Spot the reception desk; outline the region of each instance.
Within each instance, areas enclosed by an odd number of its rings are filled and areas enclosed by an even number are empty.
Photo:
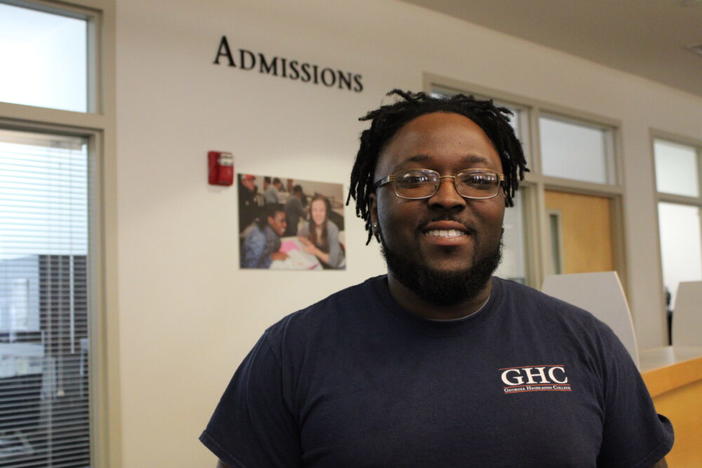
[[[640,368],[643,378],[652,397],[658,412],[667,416],[673,423],[675,430],[675,443],[673,449],[666,458],[670,468],[702,468],[702,347],[672,347],[668,346],[644,351],[640,353]]]

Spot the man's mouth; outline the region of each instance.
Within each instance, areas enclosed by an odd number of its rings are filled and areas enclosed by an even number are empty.
[[[421,231],[425,238],[431,241],[445,242],[458,241],[462,241],[472,234],[471,230],[461,223],[457,221],[447,220],[441,220],[439,221],[433,221],[428,223],[422,227]]]
[[[423,232],[425,236],[433,237],[448,238],[446,239],[457,238],[467,236],[467,233],[463,231],[455,229],[434,229]]]

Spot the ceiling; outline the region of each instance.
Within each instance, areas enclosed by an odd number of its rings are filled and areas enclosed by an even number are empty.
[[[448,0],[401,0],[410,3],[577,56],[658,82],[702,97],[702,0]],[[700,45],[699,55],[688,49],[692,45]]]

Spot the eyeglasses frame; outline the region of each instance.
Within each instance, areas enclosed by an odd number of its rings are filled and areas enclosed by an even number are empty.
[[[439,175],[439,182],[436,186],[434,192],[427,196],[415,197],[409,197],[398,194],[395,186],[393,184],[393,193],[399,198],[410,200],[419,200],[431,198],[437,193],[441,185],[441,181],[444,179],[453,179],[454,190],[463,198],[474,200],[481,200],[492,199],[499,195],[499,187],[503,186],[504,178],[504,174],[498,172],[487,168],[468,168],[460,171],[454,175],[443,175],[431,169],[413,169],[415,170],[424,171],[429,171]],[[483,197],[479,197],[465,196],[459,193],[456,184],[456,178],[465,173],[471,173],[474,172],[489,172],[498,176],[498,189],[495,194]],[[374,187],[379,188],[392,182],[394,182],[401,173],[396,173],[384,177],[374,182]],[[412,169],[403,172],[411,171]]]

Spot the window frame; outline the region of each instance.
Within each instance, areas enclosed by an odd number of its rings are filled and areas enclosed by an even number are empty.
[[[91,463],[94,468],[121,467],[120,404],[118,364],[117,259],[115,124],[115,0],[74,0],[70,2],[38,0],[0,0],[6,4],[88,20],[88,42],[87,113],[0,102],[0,126],[11,130],[52,133],[86,137],[88,141],[89,271],[88,285],[90,318],[90,352],[89,356],[90,376]]]
[[[609,124],[604,124],[594,121],[589,118],[579,118],[561,113],[548,112],[548,109],[540,108],[537,121],[539,124],[542,118],[597,130],[604,132],[605,152],[605,169],[608,182],[602,183],[582,181],[565,177],[552,176],[544,174],[544,177],[550,179],[565,180],[575,182],[583,182],[600,186],[607,190],[607,187],[618,186],[621,182],[621,168],[617,162],[615,145],[614,126]],[[543,159],[540,157],[541,167],[541,172],[543,175]],[[539,146],[539,153],[541,157],[541,149]]]
[[[442,90],[472,94],[477,97],[494,99],[497,104],[504,104],[525,112],[520,121],[520,129],[527,138],[522,140],[530,171],[520,185],[522,193],[526,232],[525,239],[527,270],[527,284],[539,290],[545,277],[554,273],[551,249],[549,216],[545,204],[545,190],[556,190],[578,194],[605,197],[611,200],[612,248],[614,266],[619,275],[625,291],[629,290],[625,249],[623,154],[621,143],[621,121],[579,110],[483,86],[430,73],[423,73],[423,88],[426,93]],[[543,116],[562,119],[568,122],[607,130],[608,146],[612,152],[607,169],[615,171],[611,183],[604,184],[544,175],[540,147],[539,118]]]
[[[85,1],[86,6],[79,6],[72,4],[42,0],[0,0],[0,3],[46,13],[69,17],[86,21],[87,25],[86,39],[87,43],[86,58],[86,70],[87,74],[86,81],[86,114],[98,114],[102,111],[103,100],[99,92],[103,87],[101,81],[102,74],[101,69],[101,64],[98,56],[102,40],[100,32],[102,28],[102,11],[91,4],[100,2]],[[83,112],[58,110],[61,112],[74,112],[82,115]],[[35,106],[43,109],[53,109],[40,106]],[[23,107],[34,107],[23,105],[19,104]]]
[[[660,222],[659,203],[663,202],[673,204],[697,207],[700,211],[700,230],[702,233],[702,140],[697,139],[656,129],[649,129],[650,139],[649,145],[650,151],[650,159],[653,191],[655,195],[653,200],[656,225],[658,228],[656,232],[658,271],[660,284],[665,288],[665,282],[663,272],[663,267],[662,246],[660,234]],[[658,191],[657,178],[657,170],[655,158],[655,144],[656,140],[662,140],[671,143],[692,147],[696,151],[696,155],[698,182],[698,195],[697,197],[674,194]],[[665,297],[662,297],[660,310],[666,310]],[[702,244],[702,237],[699,242]]]

